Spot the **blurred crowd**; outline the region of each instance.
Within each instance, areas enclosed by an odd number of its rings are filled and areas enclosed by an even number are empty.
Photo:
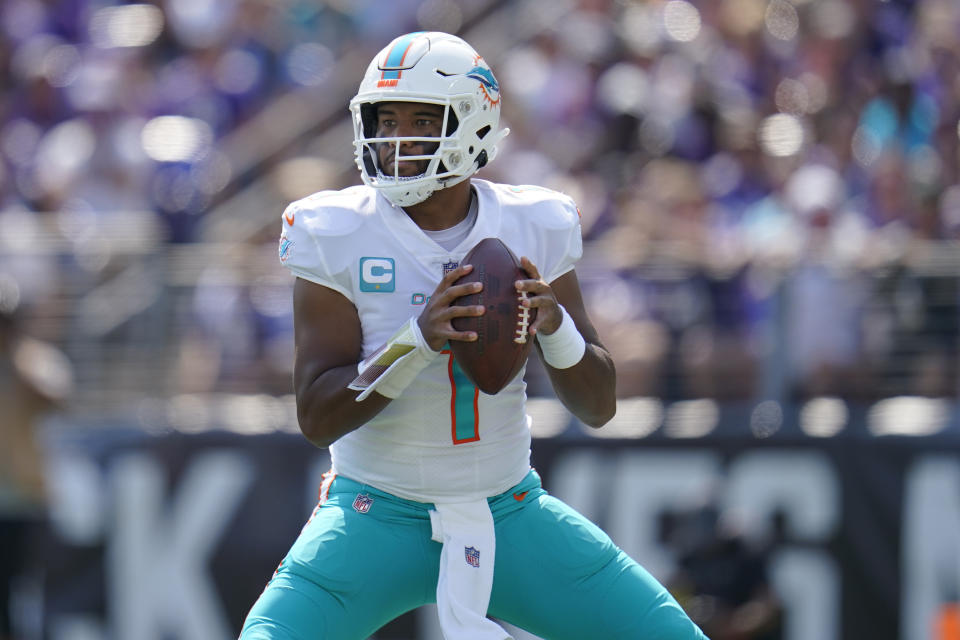
[[[113,359],[153,356],[148,390],[157,393],[224,391],[288,393],[292,351],[289,277],[275,264],[278,219],[286,202],[312,191],[358,183],[349,139],[336,134],[366,62],[394,36],[418,28],[459,32],[488,59],[503,86],[505,123],[512,130],[499,157],[480,175],[503,182],[544,184],[575,196],[583,216],[585,258],[578,269],[593,319],[617,360],[621,396],[801,399],[821,395],[868,400],[889,395],[957,395],[960,168],[960,6],[953,0],[391,0],[162,0],[134,4],[117,0],[5,0],[0,7],[0,156],[0,284],[0,302],[38,320],[32,326],[78,361],[77,388],[84,389],[84,357],[99,364],[101,386],[124,386],[137,372],[114,372]],[[292,94],[341,103],[331,117],[318,110],[299,137],[258,158],[256,142],[247,145],[248,162],[229,152],[272,106]],[[205,222],[227,202],[238,220],[254,220],[250,231],[225,250]],[[75,337],[84,332],[106,346],[94,352]],[[155,239],[154,243],[116,233],[131,226]],[[99,323],[64,306],[100,309]],[[93,308],[84,297],[93,290],[106,301]],[[195,262],[197,276],[177,280]],[[543,389],[534,369],[530,389]],[[261,198],[240,197],[257,188]]]

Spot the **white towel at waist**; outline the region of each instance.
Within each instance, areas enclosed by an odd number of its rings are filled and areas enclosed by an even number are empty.
[[[511,636],[501,627],[486,617],[492,588],[496,544],[493,518],[486,499],[462,503],[436,504],[436,510],[431,510],[432,539],[443,544],[437,588],[437,603],[441,630],[446,640],[512,640]]]

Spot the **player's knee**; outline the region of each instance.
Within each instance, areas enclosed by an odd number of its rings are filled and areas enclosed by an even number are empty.
[[[299,637],[280,627],[268,621],[254,620],[248,620],[238,640],[304,640]]]
[[[644,632],[642,637],[646,640],[708,640],[706,636],[673,598],[669,597],[647,613],[646,620],[640,625]]]

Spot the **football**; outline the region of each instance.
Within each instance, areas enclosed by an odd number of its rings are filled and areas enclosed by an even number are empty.
[[[459,331],[475,331],[479,337],[475,342],[450,341],[454,359],[469,379],[484,393],[497,394],[516,376],[527,360],[533,341],[527,330],[536,317],[536,309],[528,309],[521,306],[521,300],[527,292],[518,292],[514,284],[519,279],[529,279],[513,252],[498,238],[487,238],[482,240],[469,251],[460,264],[472,264],[474,269],[455,283],[482,282],[483,288],[479,293],[463,296],[456,301],[456,305],[484,305],[485,313],[478,317],[461,317],[453,319],[452,326]]]

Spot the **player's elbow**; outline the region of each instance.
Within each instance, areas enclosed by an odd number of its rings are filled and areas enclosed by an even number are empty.
[[[333,420],[329,418],[329,413],[316,411],[311,411],[306,407],[306,403],[298,403],[297,417],[300,430],[303,436],[316,447],[327,448],[341,435],[336,428]]]
[[[610,402],[605,402],[601,405],[588,412],[583,412],[579,417],[582,422],[591,428],[598,429],[602,427],[610,421],[616,415],[616,402],[614,397]]]
[[[592,428],[600,428],[609,422],[616,414],[617,406],[614,371],[610,362],[610,366],[605,372],[594,370],[592,376],[577,378],[573,384],[564,384],[563,392],[559,394],[567,408],[584,424]]]
[[[585,403],[583,414],[579,416],[584,423],[594,429],[602,427],[613,419],[617,411],[616,376],[612,360],[607,356],[605,360],[607,367],[603,374],[596,376],[596,383],[592,386],[589,396],[589,402]]]
[[[310,443],[319,448],[327,448],[337,439],[330,433],[329,429],[324,428],[323,424],[318,424],[314,421],[306,420],[302,416],[299,420],[299,426],[302,434]]]
[[[616,396],[612,393],[604,393],[577,397],[561,396],[566,407],[580,422],[589,427],[597,429],[603,426],[613,418],[617,410]]]

